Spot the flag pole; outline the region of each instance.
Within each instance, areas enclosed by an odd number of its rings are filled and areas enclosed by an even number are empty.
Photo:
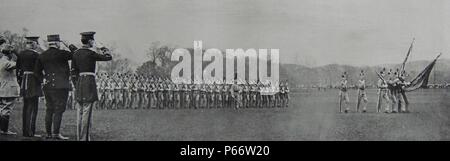
[[[404,71],[405,70],[405,66],[408,59],[412,51],[414,42],[415,42],[415,38],[414,37],[411,43],[410,47],[404,60],[402,64],[401,71],[400,72]]]

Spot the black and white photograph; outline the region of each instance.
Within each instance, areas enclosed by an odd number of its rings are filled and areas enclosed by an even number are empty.
[[[130,0],[0,0],[0,142],[13,141],[194,141],[450,141],[450,1],[444,0]],[[227,146],[221,149],[208,149],[199,154],[199,150],[187,145],[178,151],[179,155],[203,155],[207,158],[218,153],[241,153],[241,147]],[[275,149],[263,144],[255,150],[265,156]]]

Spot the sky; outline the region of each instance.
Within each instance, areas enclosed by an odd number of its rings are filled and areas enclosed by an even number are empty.
[[[193,48],[193,40],[202,40],[204,49],[212,48],[225,49],[249,48],[260,49],[280,49],[280,62],[285,63],[317,66],[336,63],[360,66],[402,62],[412,40],[416,39],[412,55],[410,60],[431,60],[440,52],[444,53],[443,58],[450,58],[450,1],[442,0],[280,0],[90,0],[38,0],[0,0],[0,30],[19,32],[25,27],[30,31],[30,35],[37,35],[45,38],[49,34],[60,34],[61,38],[73,43],[79,43],[80,32],[89,31],[97,31],[96,40],[105,44],[115,44],[122,54],[139,64],[147,60],[144,52],[156,41],[181,48]]]

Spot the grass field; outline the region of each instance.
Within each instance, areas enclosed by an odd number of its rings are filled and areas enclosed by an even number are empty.
[[[450,140],[450,89],[428,89],[408,93],[410,104],[411,113],[405,114],[393,114],[375,113],[376,90],[368,90],[369,103],[368,108],[368,113],[338,113],[337,101],[338,103],[337,90],[300,92],[291,94],[290,108],[242,109],[211,109],[195,110],[191,109],[175,110],[120,110],[94,111],[92,140],[117,140],[122,141],[129,140],[133,141],[142,140],[185,140],[189,141],[196,140],[205,140],[209,141],[220,140],[228,141],[235,140],[318,140]],[[21,137],[21,104],[17,104],[12,116],[11,129],[20,134],[16,136],[0,136],[0,140],[46,140],[44,139],[31,139]],[[76,116],[74,111],[65,111],[61,133],[74,139],[76,128]],[[38,134],[44,134],[44,105],[41,105],[37,124]],[[354,111],[356,91],[350,91],[350,107]]]

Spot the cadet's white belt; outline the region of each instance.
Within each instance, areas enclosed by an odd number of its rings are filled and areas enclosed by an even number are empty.
[[[88,75],[92,76],[95,76],[95,73],[91,72],[82,72],[78,74],[81,76],[90,76]]]
[[[24,71],[23,74],[35,74],[33,72],[29,71]]]

